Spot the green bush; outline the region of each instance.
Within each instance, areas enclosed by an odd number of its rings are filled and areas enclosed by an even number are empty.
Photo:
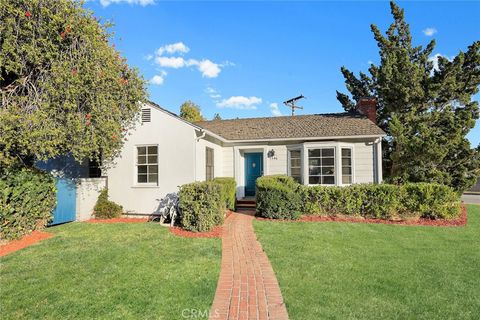
[[[207,181],[203,182],[196,182],[180,186],[179,199],[179,207],[181,211],[180,223],[183,228],[190,231],[201,232],[210,231],[213,227],[223,223],[225,210],[225,201],[222,197],[222,184],[212,181]]]
[[[100,219],[109,219],[119,217],[123,214],[123,209],[121,205],[119,205],[112,201],[108,200],[108,189],[104,188],[101,192],[95,205],[94,210],[95,218]]]
[[[405,209],[409,212],[413,213],[422,217],[435,219],[439,218],[448,219],[454,218],[458,216],[460,208],[460,201],[458,193],[452,188],[448,186],[431,183],[410,183],[403,185],[403,187],[407,196],[404,200]]]
[[[22,168],[16,168],[3,173],[0,178],[0,239],[16,239],[38,228],[44,227],[52,218],[52,212],[56,205],[56,196],[55,179],[49,174],[39,170]]]
[[[282,219],[297,219],[301,216],[302,202],[302,196],[299,184],[291,177],[279,175],[273,176],[264,176],[257,179],[256,184],[256,214],[265,218]]]
[[[459,196],[452,188],[443,185],[428,183],[412,183],[403,185],[379,184],[361,184],[343,187],[313,186],[302,186],[303,193],[304,212],[308,214],[329,215],[336,215],[340,214],[385,219],[398,218],[406,215],[415,217],[430,218],[453,218],[459,215]]]
[[[402,218],[407,216],[436,219],[449,219],[457,217],[460,212],[459,208],[460,202],[459,196],[454,189],[448,186],[431,183],[411,183],[403,185],[381,184],[358,184],[344,187],[330,186],[303,186],[286,176],[266,176],[257,179],[257,215],[269,218],[286,219],[297,219],[301,214],[326,215],[332,216],[341,215],[359,216],[367,218],[379,218],[383,219]]]
[[[236,196],[236,182],[234,178],[228,177],[218,177],[213,180],[214,182],[219,184],[222,186],[221,191],[221,196],[222,200],[224,200],[226,208],[231,210],[235,210]]]

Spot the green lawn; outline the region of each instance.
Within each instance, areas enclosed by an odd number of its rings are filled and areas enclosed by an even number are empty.
[[[174,236],[164,227],[154,224],[97,224],[73,223],[47,229],[57,235],[38,244],[11,254],[0,259],[0,319],[87,319],[182,319],[182,310],[186,309],[209,310],[213,299],[219,273],[221,254],[221,241],[217,239],[187,239]]]
[[[264,221],[254,221],[254,227],[259,239],[269,257],[279,281],[289,314],[291,319],[477,319],[480,315],[480,206],[468,206],[468,225],[464,227],[422,227],[325,222],[321,223],[283,223]]]

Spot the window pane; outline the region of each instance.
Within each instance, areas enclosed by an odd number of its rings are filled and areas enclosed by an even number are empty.
[[[156,165],[150,165],[148,169],[149,169],[149,173],[158,173],[158,166]]]
[[[322,175],[334,175],[335,171],[334,172],[334,167],[322,167]]]
[[[309,166],[320,166],[320,159],[318,158],[316,159],[309,159]]]
[[[158,154],[157,150],[157,146],[149,146],[148,149],[148,154]]]
[[[335,181],[334,176],[325,176],[321,179],[323,180],[323,184],[335,184]]]
[[[350,175],[352,174],[352,170],[351,167],[342,167],[342,174],[347,175],[347,174]]]
[[[342,158],[342,165],[345,166],[350,166],[351,164],[351,158]]]
[[[309,155],[309,157],[320,157],[320,149],[309,149],[308,153]]]
[[[322,166],[333,166],[334,164],[334,158],[322,158]]]
[[[319,175],[320,173],[320,167],[310,167],[309,170],[309,174],[312,175]]]
[[[148,173],[147,172],[147,166],[145,165],[140,165],[142,166],[138,166],[138,173],[141,174],[143,173],[144,174]]]
[[[301,178],[301,176],[292,176],[293,179],[299,183],[302,183]]]
[[[349,176],[342,176],[342,184],[351,184],[352,182],[352,177],[348,175]]]
[[[138,152],[138,155],[145,155],[146,153],[146,147],[139,147],[137,148]]]
[[[351,149],[347,148],[343,148],[342,151],[342,157],[351,157]]]
[[[145,164],[146,162],[146,156],[138,156],[138,164]]]
[[[301,153],[300,150],[291,150],[290,153],[291,158],[300,158]]]
[[[301,159],[291,159],[291,167],[300,167],[301,165]]]
[[[138,183],[147,183],[147,175],[143,175],[139,174],[137,179]]]
[[[153,156],[149,155],[148,158],[148,163],[152,164],[153,163],[157,163],[157,156],[155,155]]]
[[[156,174],[149,174],[148,177],[148,182],[151,183],[157,183],[158,181],[158,175]]]
[[[332,148],[324,148],[326,149],[322,149],[322,156],[325,157],[333,157],[334,155],[334,149]]]
[[[301,174],[301,169],[299,168],[291,168],[291,176],[300,176]]]
[[[321,177],[315,176],[310,176],[309,179],[309,184],[320,184],[320,181]]]

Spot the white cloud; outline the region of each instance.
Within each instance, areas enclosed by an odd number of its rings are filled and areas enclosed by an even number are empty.
[[[217,90],[211,87],[207,87],[205,90],[205,91],[210,97],[210,98],[214,99],[218,99],[222,97],[221,96],[217,91]]]
[[[438,53],[434,55],[427,59],[433,63],[433,70],[434,70],[437,71],[439,70],[439,57],[442,57],[447,59],[450,61],[454,60],[453,59],[453,57],[449,57]],[[432,70],[432,75],[433,73],[433,71]]]
[[[145,60],[149,61],[153,59],[154,56],[151,54],[147,54],[149,55],[144,56]]]
[[[110,5],[111,4],[119,4],[123,3],[139,5],[144,6],[155,4],[155,0],[100,0],[100,4],[104,7],[106,7]]]
[[[178,43],[169,44],[161,47],[156,51],[156,55],[160,56],[164,54],[165,53],[171,54],[178,53],[187,53],[191,50],[182,42],[176,42]]]
[[[279,108],[277,103],[271,103],[270,105],[270,109],[273,116],[282,116],[282,113]]]
[[[159,66],[164,67],[175,68],[175,69],[184,67],[186,64],[185,60],[181,57],[171,57],[157,56],[155,59],[155,64],[156,62]]]
[[[157,75],[153,76],[151,80],[149,82],[154,85],[162,85],[164,83],[165,77],[167,74],[166,72],[162,70],[159,75]]]
[[[221,71],[219,65],[207,59],[203,59],[205,60],[200,61],[198,65],[198,70],[201,72],[203,77],[212,78],[214,78],[218,76]]]
[[[183,58],[183,55],[189,52],[190,48],[186,46],[183,42],[176,42],[176,43],[164,45],[155,51],[154,62],[161,67],[166,68],[174,68],[176,69],[186,67],[195,67],[202,73],[202,77],[211,78],[217,78],[223,67],[232,66],[235,64],[227,60],[222,64],[216,63],[208,59],[199,60],[190,58]],[[147,55],[146,59],[149,60],[153,59],[152,55]],[[170,56],[168,55],[180,54],[182,56]]]
[[[432,27],[429,27],[421,31],[425,34],[423,35],[429,36],[433,36],[436,32],[437,34],[437,30],[436,29]]]
[[[241,96],[233,96],[229,98],[216,103],[217,106],[223,108],[245,109],[256,109],[258,104],[262,103],[262,99],[254,96],[249,97]]]

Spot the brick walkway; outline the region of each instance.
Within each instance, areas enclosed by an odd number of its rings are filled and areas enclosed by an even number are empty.
[[[275,274],[269,261],[260,244],[257,240],[252,225],[253,213],[241,212],[230,215],[225,222],[222,240],[222,255],[221,270],[213,303],[210,314],[210,319],[260,319],[270,319],[279,320],[288,319],[288,315]]]

